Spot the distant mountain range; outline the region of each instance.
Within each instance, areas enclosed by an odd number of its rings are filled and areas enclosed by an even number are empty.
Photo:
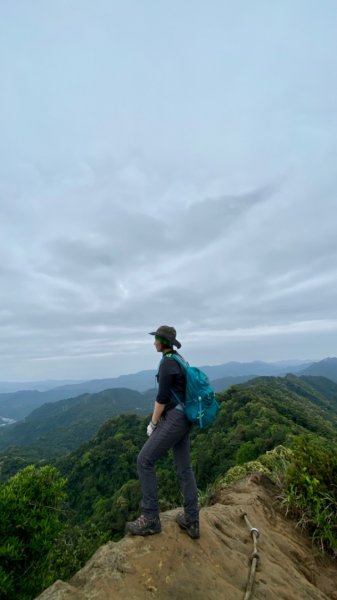
[[[252,379],[258,376],[281,376],[290,373],[300,376],[310,376],[323,377],[337,383],[337,358],[327,358],[315,363],[305,363],[299,361],[294,363],[284,361],[279,363],[262,363],[258,362],[252,363],[230,363],[223,365],[226,375],[212,381],[215,391],[221,391],[234,384],[241,383]],[[210,367],[209,369],[217,369],[217,367]]]
[[[46,391],[58,387],[70,384],[76,384],[80,383],[85,380],[44,380],[42,381],[16,382],[0,382],[0,393],[11,393],[22,390],[27,390]]]
[[[87,393],[94,394],[108,389],[123,388],[143,392],[154,387],[156,370],[147,370],[136,373],[124,375],[115,378],[99,379],[75,383],[68,383],[40,392],[41,382],[37,384],[36,389],[18,390],[14,392],[0,393],[0,417],[21,420],[38,407],[46,403],[75,397]],[[205,371],[214,385],[216,391],[221,391],[233,384],[243,382],[260,375],[267,375],[272,376],[283,375],[289,372],[296,373],[309,365],[308,361],[284,361],[273,363],[267,363],[260,361],[246,363],[232,362],[214,366],[207,365],[199,367]],[[34,385],[31,381],[29,386]]]
[[[331,358],[327,358],[319,362],[311,364],[304,369],[300,371],[300,375],[305,375],[320,376],[325,377],[337,383],[337,358],[333,357]]]
[[[44,404],[77,397],[84,394],[94,394],[109,389],[118,389],[125,388],[142,393],[147,390],[154,388],[156,370],[147,370],[140,372],[107,379],[100,379],[74,383],[67,383],[45,391],[33,390],[25,390],[8,393],[0,393],[0,426],[7,426],[7,419],[21,420],[37,408]],[[234,384],[243,383],[258,376],[280,376],[290,373],[298,375],[310,375],[326,377],[337,383],[337,358],[327,358],[314,364],[307,361],[284,361],[272,363],[257,361],[248,363],[232,362],[213,366],[207,365],[201,367],[207,374],[216,392],[222,391]]]

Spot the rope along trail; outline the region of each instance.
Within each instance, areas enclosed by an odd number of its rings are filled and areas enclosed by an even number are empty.
[[[244,600],[249,600],[252,598],[252,594],[255,576],[256,567],[259,557],[257,550],[257,541],[260,534],[257,528],[252,527],[248,519],[247,513],[244,512],[242,515],[247,525],[250,530],[251,535],[253,539],[253,551],[251,557],[251,564],[246,591],[244,598]]]

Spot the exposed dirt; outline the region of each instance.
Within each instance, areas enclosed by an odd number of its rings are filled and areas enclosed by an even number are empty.
[[[175,523],[176,510],[161,514],[163,533],[145,538],[127,536],[117,543],[110,542],[99,549],[82,569],[67,583],[59,581],[39,595],[38,600],[146,600],[150,599],[171,600],[244,600],[253,545],[249,529],[242,516],[243,511],[247,513],[251,525],[260,531],[258,546],[259,557],[252,600],[337,600],[337,562],[327,557],[323,559],[317,555],[308,538],[297,529],[294,523],[284,517],[277,507],[276,490],[269,480],[260,474],[253,474],[219,492],[214,505],[201,510],[201,536],[199,540],[191,540]]]

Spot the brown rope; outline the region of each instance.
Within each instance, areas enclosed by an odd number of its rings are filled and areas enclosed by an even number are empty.
[[[257,528],[252,527],[248,519],[247,513],[244,512],[242,515],[247,525],[250,530],[253,541],[253,551],[251,557],[251,565],[244,600],[249,600],[252,598],[252,594],[255,576],[255,573],[259,556],[257,549],[257,541],[260,534]]]

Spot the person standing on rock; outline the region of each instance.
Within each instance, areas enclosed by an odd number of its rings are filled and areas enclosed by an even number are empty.
[[[142,513],[135,521],[126,523],[126,531],[133,535],[150,535],[162,532],[159,514],[155,468],[156,461],[162,457],[172,448],[177,472],[181,489],[184,499],[184,511],[177,514],[176,520],[180,527],[193,539],[199,538],[199,511],[197,491],[197,487],[190,461],[190,442],[189,435],[191,424],[186,417],[181,406],[174,398],[172,390],[184,401],[186,384],[186,377],[184,368],[173,358],[171,354],[178,354],[174,347],[180,348],[181,344],[176,338],[176,330],[172,327],[164,325],[149,334],[155,336],[154,344],[157,352],[161,352],[163,356],[157,376],[159,387],[151,420],[147,428],[148,439],[140,451],[137,461],[137,469],[141,485],[142,499],[141,503]]]

